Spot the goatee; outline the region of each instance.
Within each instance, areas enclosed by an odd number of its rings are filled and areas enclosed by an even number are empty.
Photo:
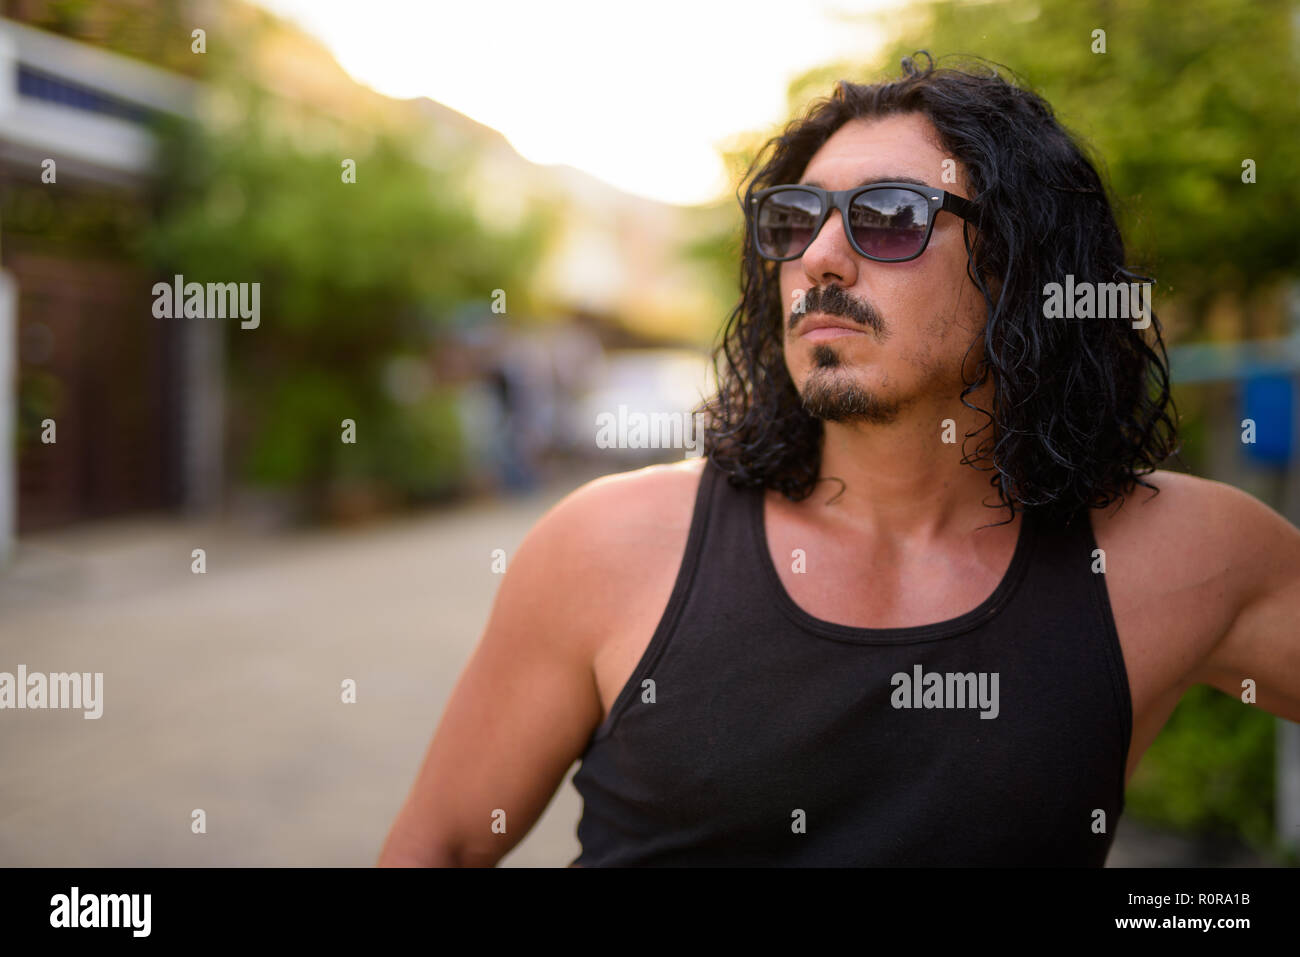
[[[825,344],[816,344],[812,355],[814,366],[807,378],[800,393],[804,410],[814,417],[825,421],[838,422],[858,421],[884,425],[896,420],[899,410],[898,404],[886,401],[857,385],[847,374],[842,376],[830,370],[839,369],[842,364],[836,351]]]

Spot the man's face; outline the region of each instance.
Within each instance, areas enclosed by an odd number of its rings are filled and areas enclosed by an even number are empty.
[[[919,258],[899,263],[879,263],[860,256],[848,242],[840,213],[834,210],[803,256],[780,264],[780,283],[785,320],[785,361],[809,413],[831,421],[893,422],[909,409],[920,413],[929,403],[938,408],[958,396],[962,388],[962,360],[973,338],[981,333],[986,317],[984,299],[967,275],[967,254],[963,238],[963,220],[948,212],[939,212],[928,244]],[[799,182],[837,191],[875,180],[914,180],[970,198],[963,169],[956,164],[956,183],[943,181],[945,155],[932,125],[922,114],[904,114],[869,120],[852,120],[835,132],[809,162]],[[818,315],[855,320],[855,330],[832,337],[825,332],[803,337],[807,321]],[[978,344],[968,360],[968,374],[983,354]],[[805,312],[795,312],[796,295],[803,297]]]

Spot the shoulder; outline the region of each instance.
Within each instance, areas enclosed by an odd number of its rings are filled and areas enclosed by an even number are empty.
[[[615,505],[633,510],[648,505],[661,505],[680,499],[684,494],[693,500],[703,471],[709,461],[702,456],[672,463],[653,465],[630,471],[609,474],[587,482],[564,499],[560,504],[568,503],[577,508]]]
[[[1138,485],[1122,505],[1092,512],[1096,543],[1106,554],[1107,579],[1114,603],[1127,607],[1135,619],[1150,615],[1149,627],[1172,622],[1193,653],[1192,661],[1202,664],[1238,622],[1271,597],[1295,589],[1300,581],[1300,531],[1279,513],[1245,491],[1227,484],[1180,473],[1157,471],[1145,477],[1159,492]]]
[[[597,632],[644,599],[642,594],[666,580],[669,587],[684,554],[705,459],[700,458],[603,476],[583,484],[551,507],[530,530],[508,567],[517,580],[513,587],[531,592],[537,613],[560,612],[575,631],[582,631],[581,622],[588,622]]]
[[[1239,564],[1261,548],[1284,547],[1295,528],[1273,509],[1246,492],[1225,483],[1176,472],[1157,470],[1144,478],[1154,489],[1139,485],[1118,505],[1093,512],[1093,524],[1099,539],[1106,536],[1133,554],[1146,559],[1162,555],[1164,565],[1174,565],[1189,562],[1203,567],[1207,564]]]
[[[585,548],[615,547],[627,541],[627,535],[652,535],[657,531],[670,534],[674,529],[689,528],[701,476],[708,460],[701,457],[682,462],[649,466],[632,471],[607,475],[587,482],[568,494],[549,510],[537,524],[550,535],[579,543]]]

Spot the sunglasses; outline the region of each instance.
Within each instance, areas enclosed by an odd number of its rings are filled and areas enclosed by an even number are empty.
[[[808,249],[834,208],[839,210],[848,240],[857,254],[877,262],[904,262],[920,256],[928,244],[938,211],[946,210],[974,224],[978,210],[970,201],[942,190],[900,182],[880,182],[834,192],[808,185],[780,185],[761,190],[748,200],[757,252],[765,259],[779,262],[798,258]]]

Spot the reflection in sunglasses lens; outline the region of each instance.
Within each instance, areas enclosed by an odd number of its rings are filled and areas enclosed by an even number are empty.
[[[766,197],[760,205],[758,213],[758,240],[760,251],[765,255],[780,258],[795,256],[803,252],[813,239],[812,228],[820,215],[820,201],[816,195],[800,190],[786,190],[776,192]]]
[[[853,237],[863,252],[871,256],[887,259],[905,258],[918,252],[925,238],[928,216],[928,204],[922,196],[909,190],[886,188],[866,192],[856,197],[850,207]]]
[[[929,208],[923,196],[909,190],[888,187],[859,194],[851,204],[850,226],[854,240],[865,255],[881,259],[902,259],[915,255],[925,241]],[[757,240],[760,253],[771,258],[784,259],[800,256],[813,241],[813,228],[821,214],[820,200],[816,195],[802,190],[789,189],[772,193],[760,203],[757,215]]]

